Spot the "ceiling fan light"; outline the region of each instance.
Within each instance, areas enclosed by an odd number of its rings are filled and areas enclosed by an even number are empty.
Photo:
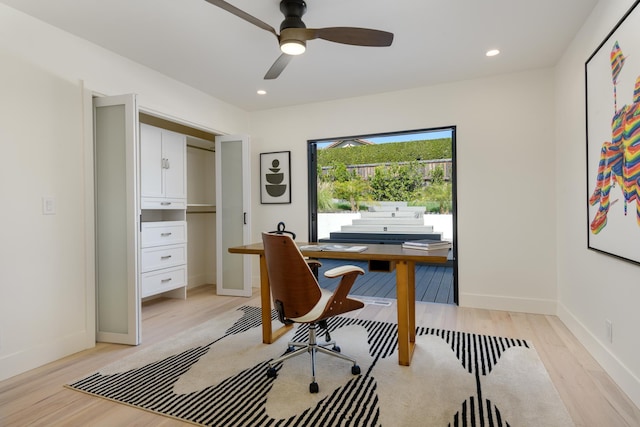
[[[306,44],[304,41],[294,40],[283,40],[280,44],[281,51],[286,54],[291,55],[299,55],[305,52],[306,48]]]

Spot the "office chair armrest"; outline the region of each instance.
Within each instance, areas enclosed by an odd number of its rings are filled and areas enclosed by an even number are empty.
[[[324,273],[325,277],[331,278],[335,278],[341,276],[343,276],[348,273],[353,272],[358,272],[358,274],[364,274],[364,270],[359,267],[351,265],[345,265],[337,267],[329,270]]]
[[[329,301],[321,318],[324,318],[360,308],[364,306],[360,301],[348,298],[348,295],[358,275],[364,274],[364,270],[359,267],[351,265],[346,265],[334,268],[324,273],[325,277],[332,278],[341,277],[341,280]]]
[[[323,264],[319,261],[314,259],[310,259],[306,258],[305,260],[307,263],[311,268],[317,267],[321,267],[322,265]]]

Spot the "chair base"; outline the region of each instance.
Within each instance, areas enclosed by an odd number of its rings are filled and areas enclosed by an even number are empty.
[[[287,352],[280,357],[270,361],[267,375],[270,378],[274,378],[278,375],[274,366],[288,359],[301,355],[308,352],[311,356],[312,381],[309,388],[311,393],[317,393],[319,389],[316,379],[315,365],[316,355],[319,352],[348,361],[352,363],[352,367],[351,371],[353,375],[359,375],[361,371],[355,359],[346,355],[340,354],[340,349],[333,340],[323,343],[317,343],[316,336],[316,323],[309,323],[309,342],[289,342]],[[326,347],[333,347],[330,349]]]

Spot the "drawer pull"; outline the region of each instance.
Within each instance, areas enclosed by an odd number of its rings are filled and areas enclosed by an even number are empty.
[[[171,278],[165,278],[167,279],[162,279],[161,282],[164,283],[168,282],[172,280]]]
[[[163,237],[166,237],[172,235],[172,233],[170,232],[164,232],[166,233],[161,233],[162,238]]]
[[[166,206],[171,205],[171,202],[161,202],[162,207],[163,206]]]
[[[166,256],[161,256],[161,259],[168,259],[172,257],[171,255],[164,255]]]

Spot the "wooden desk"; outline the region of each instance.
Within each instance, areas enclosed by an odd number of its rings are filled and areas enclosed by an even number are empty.
[[[303,255],[312,258],[356,260],[368,260],[370,270],[388,266],[391,272],[395,266],[396,272],[396,290],[397,304],[399,364],[409,366],[415,345],[415,262],[432,263],[446,263],[448,250],[428,251],[404,249],[400,245],[368,244],[366,250],[362,252],[347,252],[307,250],[302,251]],[[261,299],[263,334],[263,343],[271,344],[290,329],[291,325],[283,326],[276,330],[272,330],[271,313],[271,301],[270,288],[262,242],[253,244],[229,248],[229,253],[259,255],[260,263]],[[313,243],[297,242],[298,246],[317,245]]]

